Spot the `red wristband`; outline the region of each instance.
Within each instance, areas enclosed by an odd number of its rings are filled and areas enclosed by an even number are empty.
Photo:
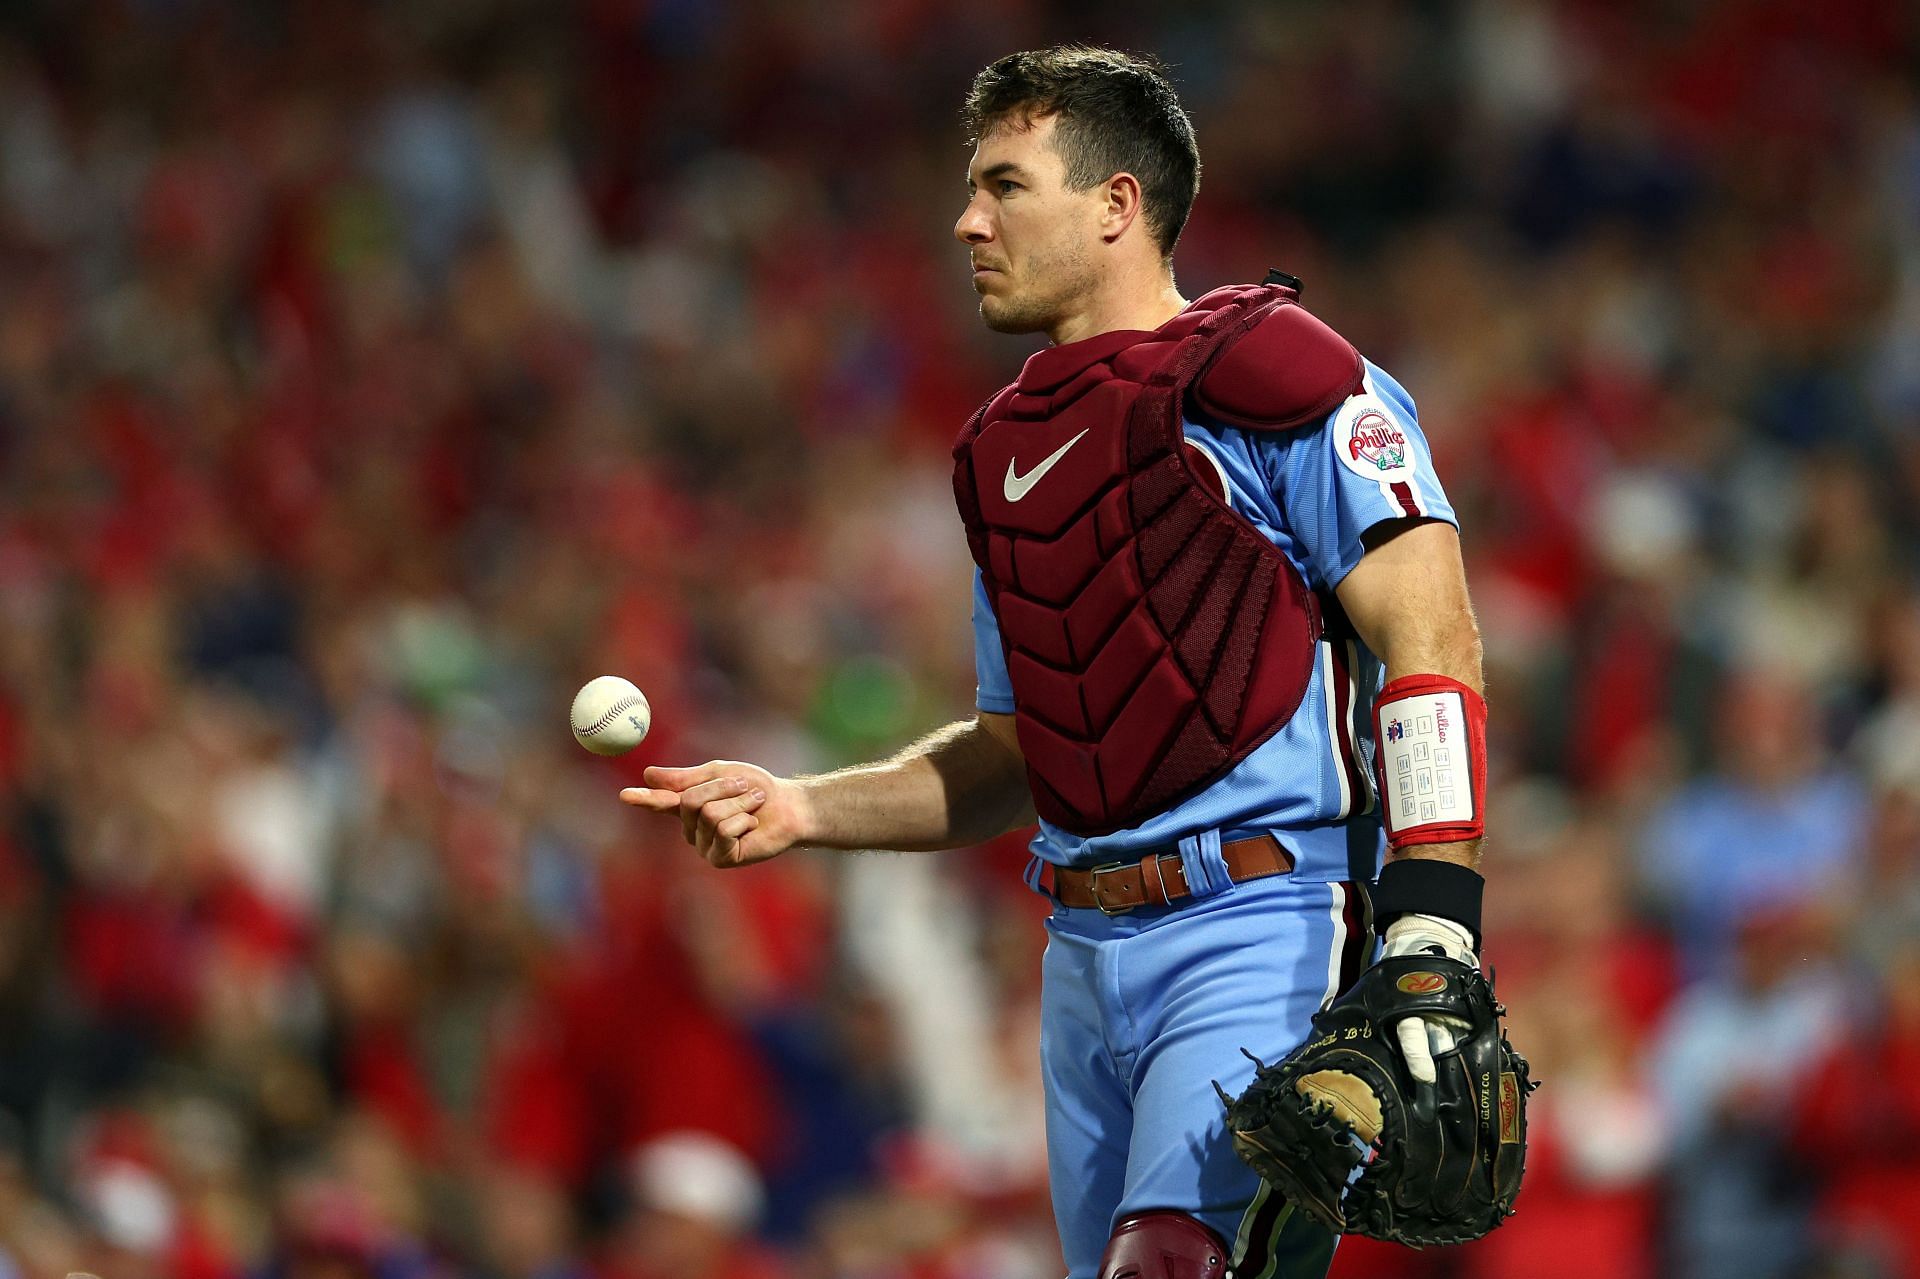
[[[1486,780],[1486,707],[1483,697],[1465,684],[1443,675],[1423,674],[1399,677],[1386,685],[1374,702],[1375,774],[1390,847],[1475,840],[1483,835]]]

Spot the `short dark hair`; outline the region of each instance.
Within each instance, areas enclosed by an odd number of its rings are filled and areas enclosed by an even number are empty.
[[[1199,186],[1199,153],[1191,124],[1161,63],[1154,57],[1083,45],[1061,45],[1003,56],[980,71],[972,82],[963,113],[972,143],[1003,122],[1022,127],[1032,120],[1057,115],[1056,143],[1065,162],[1068,187],[1083,191],[1124,170],[1141,181],[1144,216],[1164,257],[1170,257],[1191,210]]]

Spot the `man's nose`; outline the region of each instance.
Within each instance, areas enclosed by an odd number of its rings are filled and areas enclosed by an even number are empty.
[[[957,239],[964,243],[971,244],[983,243],[991,239],[991,226],[989,220],[977,201],[970,201],[955,224],[954,233]]]

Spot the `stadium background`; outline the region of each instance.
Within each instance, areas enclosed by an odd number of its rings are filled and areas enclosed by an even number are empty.
[[[0,19],[0,1275],[715,1279],[1053,1279],[1034,1058],[1039,901],[1019,886],[1020,840],[942,857],[797,857],[722,876],[613,799],[640,763],[728,756],[811,770],[868,757],[970,707],[966,559],[947,488],[947,440],[1034,345],[983,332],[950,227],[964,196],[957,104],[975,67],[1009,49],[1077,37],[1154,50],[1173,62],[1204,147],[1204,190],[1177,262],[1188,295],[1278,266],[1307,278],[1307,302],[1411,387],[1458,508],[1487,646],[1496,769],[1488,951],[1539,1076],[1531,1181],[1519,1217],[1480,1246],[1423,1255],[1350,1244],[1336,1273],[1378,1279],[1887,1279],[1920,1274],[1920,178],[1920,19],[1901,0],[1107,4],[650,0],[226,3],[209,0],[16,0]],[[571,689],[610,670],[648,689],[657,726],[635,761],[594,762],[563,731]]]

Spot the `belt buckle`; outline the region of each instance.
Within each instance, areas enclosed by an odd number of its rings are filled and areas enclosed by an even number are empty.
[[[1130,912],[1141,903],[1133,903],[1110,908],[1104,901],[1098,887],[1102,875],[1114,871],[1131,868],[1135,863],[1117,861],[1090,868],[1089,889],[1093,896],[1095,905],[1104,915],[1111,917]]]

